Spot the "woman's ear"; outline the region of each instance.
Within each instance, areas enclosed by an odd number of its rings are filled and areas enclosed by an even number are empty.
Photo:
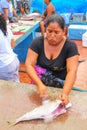
[[[68,32],[68,27],[66,25],[64,28],[64,36],[66,36],[67,38]]]

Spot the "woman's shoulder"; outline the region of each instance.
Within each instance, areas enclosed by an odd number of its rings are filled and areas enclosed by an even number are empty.
[[[43,49],[44,44],[43,46],[44,43],[44,39],[41,35],[40,37],[36,37],[32,42],[29,47],[31,49],[37,53],[39,54]]]
[[[65,47],[64,48],[65,54],[67,51],[68,57],[72,56],[76,54],[76,55],[79,54],[78,48],[75,42],[70,40],[66,40]]]
[[[1,0],[1,4],[4,8],[5,7],[8,5],[8,1],[6,0]]]
[[[73,41],[68,39],[67,38],[65,43],[66,47],[70,47],[75,46],[77,47],[76,43]]]
[[[42,36],[38,36],[40,37],[36,37],[32,42],[31,41],[30,48],[42,48],[42,47],[44,43],[44,37]]]
[[[36,37],[32,42],[33,43],[35,43],[38,44],[36,43],[41,44],[44,40],[43,36],[38,36],[40,37]]]

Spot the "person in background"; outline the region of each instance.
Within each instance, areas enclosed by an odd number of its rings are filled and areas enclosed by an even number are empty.
[[[32,2],[30,0],[29,1],[28,0],[26,1],[26,0],[16,0],[16,4],[17,5],[16,7],[19,13],[20,12],[20,13],[23,16],[25,15],[26,16],[26,14],[29,14],[29,11],[30,11],[30,7],[29,7],[29,4]],[[29,3],[29,4],[28,3]]]
[[[18,69],[19,71],[19,61],[16,54],[14,53],[12,47],[14,47],[15,43],[13,39],[13,35],[11,31],[7,26],[6,21],[3,14],[0,13],[0,79],[5,80],[17,82],[19,82]]]
[[[51,0],[44,0],[44,2],[47,6],[43,16],[44,18],[40,23],[41,32],[44,37],[44,35],[46,23],[50,15],[51,16],[54,12],[55,14],[55,7],[52,5]]]
[[[18,14],[17,16],[16,11],[13,7],[11,0],[1,0],[0,3],[0,12],[4,14],[5,15],[5,19],[8,21],[13,22],[17,22],[18,20]]]
[[[78,66],[78,60],[79,56],[78,50],[76,44],[72,41],[69,40],[64,36],[65,22],[62,16],[61,16],[57,14],[52,14],[54,15],[50,16],[47,22],[46,29],[46,35],[45,37],[41,36],[33,40],[29,48],[25,64],[26,66],[26,70],[29,76],[37,87],[40,97],[43,98],[48,96],[47,91],[47,86],[58,87],[63,88],[61,93],[58,96],[61,101],[62,99],[62,103],[64,104],[67,104],[69,100],[69,95],[71,91],[76,78],[76,74]]]

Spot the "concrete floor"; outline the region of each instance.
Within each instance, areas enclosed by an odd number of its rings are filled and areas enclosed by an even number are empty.
[[[87,89],[87,47],[83,47],[82,45],[82,41],[75,41],[78,47],[80,55],[79,58],[79,60],[84,60],[84,61],[80,63],[78,68],[77,77],[75,84],[76,87],[78,87],[82,88]],[[30,78],[28,77],[27,73],[21,72],[19,72],[20,80],[22,83],[29,83],[30,82]],[[25,70],[25,66],[24,63],[21,63],[20,66],[20,70]]]
[[[77,78],[75,84],[75,86],[87,89],[87,47],[83,47],[82,45],[82,41],[76,41],[77,47],[78,45],[79,53],[80,53],[79,60],[84,60],[84,62],[81,62],[79,65],[77,73]]]
[[[76,91],[72,91],[70,95],[70,102],[72,103],[72,107],[64,114],[55,118],[55,119],[50,122],[45,122],[42,120],[34,120],[21,122],[12,127],[12,125],[16,120],[18,118],[27,112],[29,112],[33,110],[40,105],[41,105],[41,100],[39,97],[39,96],[36,91],[36,87],[35,86],[22,83],[18,83],[5,81],[0,80],[0,130],[86,130],[87,128],[87,93],[83,93]],[[48,93],[51,100],[54,100],[58,98],[58,94],[61,93],[61,89],[57,88],[48,87]]]

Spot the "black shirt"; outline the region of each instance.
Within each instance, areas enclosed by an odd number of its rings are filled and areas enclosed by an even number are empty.
[[[48,59],[45,55],[44,50],[44,39],[41,35],[41,37],[37,37],[37,38],[33,40],[30,46],[30,48],[38,54],[37,65],[39,65],[39,66],[47,69],[48,70],[52,71],[53,75],[57,76],[59,78],[64,80],[66,76],[67,73],[66,68],[66,59],[68,58],[79,54],[78,51],[76,44],[72,41],[68,40],[67,39],[60,53],[57,58],[56,58],[52,60]]]

